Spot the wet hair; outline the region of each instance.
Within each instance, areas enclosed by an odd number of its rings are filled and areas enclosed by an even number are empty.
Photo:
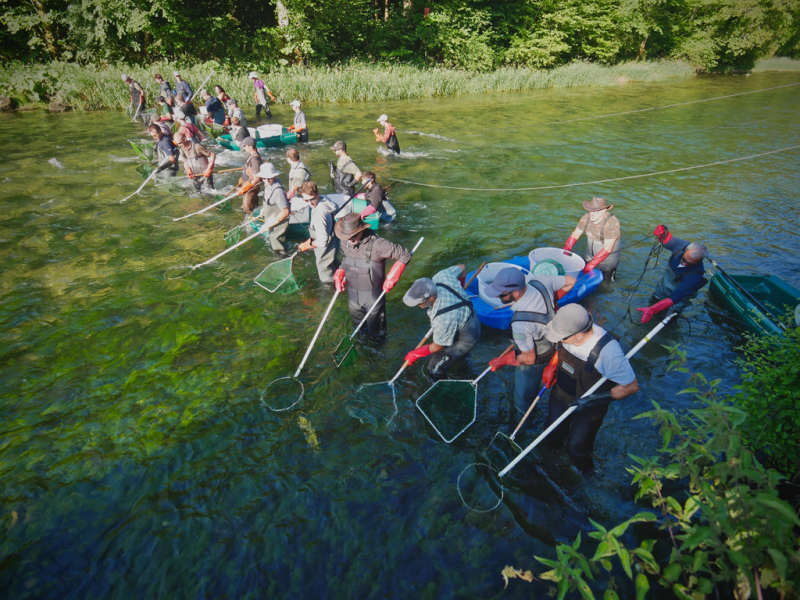
[[[376,179],[375,173],[371,171],[366,171],[362,173],[362,181],[366,178],[371,179],[369,180],[375,181]]]
[[[294,148],[289,148],[291,149],[287,150],[286,157],[294,161],[299,161],[300,159],[299,152]]]
[[[234,117],[231,118],[231,123],[234,125],[239,126],[240,124],[240,120],[239,118],[234,116]]]
[[[695,259],[702,260],[707,257],[707,249],[705,245],[698,243],[690,243],[686,248],[684,252],[685,255],[689,254],[688,255]]]
[[[316,183],[312,181],[306,181],[299,186],[298,190],[300,194],[311,195],[316,196],[318,193],[318,187]]]

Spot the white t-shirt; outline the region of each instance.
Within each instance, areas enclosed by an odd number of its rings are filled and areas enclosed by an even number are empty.
[[[541,339],[544,334],[545,325],[537,323],[520,321],[512,323],[512,335],[515,343],[521,352],[527,352],[533,350],[535,346],[535,340]],[[541,313],[546,315],[547,307],[541,293],[528,282],[526,293],[510,307],[513,312],[521,311]],[[535,280],[542,284],[550,295],[551,302],[553,301],[555,291],[564,287],[566,282],[564,276],[536,276]]]
[[[600,352],[595,363],[595,369],[602,375],[618,385],[627,385],[633,382],[636,377],[631,365],[618,342],[612,339]],[[564,349],[577,358],[584,361],[588,360],[589,355],[596,344],[607,333],[600,325],[593,324],[593,336],[585,343],[579,346],[563,343]]]

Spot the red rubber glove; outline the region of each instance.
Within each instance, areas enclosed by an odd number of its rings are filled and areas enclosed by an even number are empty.
[[[542,381],[544,386],[548,388],[552,387],[556,380],[556,376],[558,368],[558,352],[556,352],[548,364],[545,368],[543,372]]]
[[[466,273],[463,274],[457,278],[460,284],[463,289],[466,289]]]
[[[368,216],[376,212],[377,209],[371,204],[369,204],[360,214],[362,220]]]
[[[674,302],[670,298],[666,298],[649,307],[639,308],[635,309],[642,313],[641,324],[644,324],[650,321],[655,314],[673,306]]]
[[[588,273],[592,271],[598,264],[608,257],[610,253],[604,248],[598,252],[595,256],[585,267],[581,273]]]
[[[565,296],[565,295],[570,292],[564,291],[562,290],[564,289],[559,289],[554,292],[554,297],[556,302]]]
[[[195,175],[192,169],[191,168],[187,168],[187,177],[191,180],[195,179]]]
[[[273,95],[271,91],[267,91],[268,94],[270,98],[274,103],[276,100],[275,96]]]
[[[570,236],[566,242],[563,249],[565,252],[571,252],[574,246],[577,241],[577,239],[571,236]]]
[[[247,181],[235,191],[237,196],[242,195],[248,191],[253,188],[253,184],[249,181]]]
[[[664,244],[670,241],[672,237],[672,235],[666,227],[662,224],[657,226],[654,231],[653,235],[656,236],[661,243]]]
[[[395,286],[403,272],[405,265],[397,260],[389,272],[384,282],[383,287],[383,291],[387,293]]]
[[[346,282],[345,271],[343,268],[339,268],[334,274],[334,280],[335,288],[337,292],[344,292],[346,289]]]
[[[162,122],[169,121],[173,118],[169,115],[163,115],[165,116],[162,116],[158,119]]]
[[[254,94],[254,96],[256,104],[260,104],[259,103],[258,95],[257,90]]]
[[[205,178],[209,178],[212,175],[213,171],[213,166],[209,166],[203,173],[203,177]]]
[[[407,361],[409,365],[413,365],[416,360],[426,357],[432,354],[428,345],[426,345],[419,348],[413,350],[407,353],[405,357],[405,361]]]
[[[501,356],[493,359],[488,362],[491,367],[491,371],[494,372],[499,368],[506,366],[519,366],[519,363],[514,352],[509,352]]]

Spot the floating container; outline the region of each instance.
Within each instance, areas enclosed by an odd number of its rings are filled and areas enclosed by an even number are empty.
[[[525,268],[516,264],[512,264],[507,262],[496,262],[487,264],[480,273],[477,278],[480,298],[492,307],[500,307],[503,303],[497,298],[488,297],[485,292],[486,287],[493,282],[501,270],[509,267],[518,269],[523,272],[527,280],[531,273]]]
[[[560,248],[552,248],[547,247],[535,249],[528,255],[531,272],[538,275],[556,275],[554,263],[558,263],[563,267],[564,275],[571,276],[577,278],[581,273],[585,266],[585,262],[582,257],[575,253],[564,250]],[[544,272],[537,272],[537,264],[547,260],[539,270]]]

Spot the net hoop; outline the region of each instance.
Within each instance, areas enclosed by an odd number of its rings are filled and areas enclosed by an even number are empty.
[[[168,280],[176,280],[184,278],[195,269],[190,265],[185,265],[183,266],[177,266],[168,268],[164,273],[164,278]],[[185,270],[184,274],[172,275],[169,274],[170,271],[178,270],[181,269]]]
[[[273,412],[282,412],[290,410],[302,400],[304,396],[304,386],[300,380],[290,376],[285,376],[274,380],[270,383],[267,386],[261,394],[261,401],[263,405]],[[283,408],[275,408],[266,403],[264,398],[269,388],[274,384],[283,380],[295,380],[300,386],[301,392],[296,401],[287,407]]]
[[[496,469],[485,463],[480,463],[476,462],[468,465],[462,470],[458,477],[457,484],[457,490],[460,498],[465,507],[470,511],[483,514],[491,512],[497,509],[503,501],[504,497],[504,490],[500,485],[501,494],[496,504],[490,508],[486,509],[480,509],[472,507],[466,501],[461,491],[461,479],[464,474],[470,467],[477,466],[483,466],[488,468],[497,473]]]
[[[385,427],[389,427],[393,421],[395,417],[397,417],[399,413],[396,398],[396,389],[395,384],[388,381],[380,382],[363,384],[356,390],[356,394],[359,394],[365,388],[374,386],[387,385],[391,389],[392,395],[392,402],[394,409],[394,411],[391,417],[386,423]]]

